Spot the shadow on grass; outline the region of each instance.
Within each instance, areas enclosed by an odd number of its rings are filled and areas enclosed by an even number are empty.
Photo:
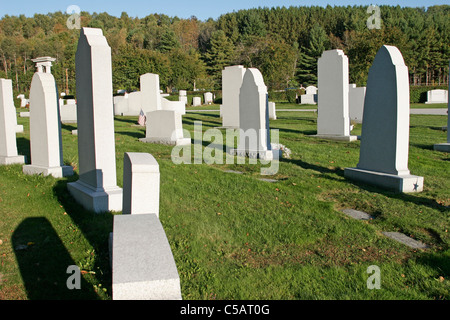
[[[30,163],[31,156],[30,145],[30,140],[26,138],[20,137],[18,137],[17,140],[17,146],[18,154],[20,155],[24,155],[26,158],[26,162],[29,163]]]
[[[308,163],[298,159],[291,159],[281,158],[280,161],[283,162],[290,163],[298,166],[304,169],[308,169],[312,170],[317,171],[323,174],[335,174],[343,178],[344,178],[344,170],[340,168],[338,168],[332,169],[321,166]],[[336,180],[341,181],[341,180],[328,176],[324,176],[324,177],[332,180]]]
[[[72,132],[72,130],[76,130],[77,128],[78,127],[73,125],[61,123],[61,129],[68,130],[66,131]]]
[[[145,132],[140,131],[138,132],[120,131],[121,132],[116,132],[117,134],[129,136],[133,138],[139,139],[141,138],[145,138],[146,136]]]
[[[58,201],[92,247],[95,254],[95,260],[93,265],[89,266],[91,271],[95,272],[94,276],[98,282],[102,284],[103,288],[107,288],[109,293],[111,293],[112,281],[112,277],[109,258],[109,235],[113,228],[113,215],[111,212],[98,214],[85,209],[79,204],[75,200],[68,191],[67,184],[78,180],[78,175],[74,173],[74,176],[70,177],[66,180],[59,180],[53,188],[53,194],[57,197]]]
[[[76,265],[63,243],[49,221],[43,217],[33,217],[24,219],[14,231],[12,238],[12,243],[26,291],[28,299],[33,300],[56,300],[95,299],[99,298],[93,289],[82,276],[79,281],[82,288],[70,290],[67,286],[67,280],[73,273],[67,273],[67,268],[72,265]]]
[[[439,203],[434,199],[417,196],[421,193],[405,193],[397,192],[393,190],[387,190],[380,187],[375,186],[358,181],[348,179],[348,182],[360,188],[369,192],[376,193],[385,196],[389,198],[401,200],[406,201],[413,203],[417,205],[422,205],[434,209],[438,210],[444,213],[449,211],[449,207],[446,206]]]
[[[137,118],[138,118],[136,115],[136,119],[127,119],[116,117],[114,117],[114,120],[127,123],[136,124],[137,124]]]

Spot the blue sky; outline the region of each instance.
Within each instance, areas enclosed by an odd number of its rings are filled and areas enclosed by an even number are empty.
[[[385,4],[415,7],[425,7],[442,4],[448,4],[449,0],[393,0],[389,1],[381,0],[369,0],[365,1],[351,0],[340,1],[330,0],[222,0],[218,1],[206,0],[124,0],[120,1],[114,0],[109,1],[99,0],[23,0],[19,1],[1,0],[0,7],[0,17],[7,15],[18,15],[23,14],[29,17],[37,13],[46,14],[50,12],[61,11],[65,11],[71,5],[77,5],[83,11],[94,13],[106,12],[111,15],[118,16],[123,12],[127,12],[129,16],[141,18],[154,13],[162,13],[172,17],[177,16],[181,18],[188,18],[193,15],[202,21],[211,18],[216,19],[222,14],[242,9],[246,9],[258,7],[295,6],[299,6],[303,5],[308,6],[316,5],[321,6],[332,5],[381,5]]]

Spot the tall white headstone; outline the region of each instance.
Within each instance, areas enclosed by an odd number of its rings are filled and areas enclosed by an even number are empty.
[[[342,50],[336,49],[324,51],[318,62],[318,108],[317,131],[317,137],[336,140],[352,141],[357,140],[357,136],[350,136],[350,127],[348,93],[349,91],[348,58]]]
[[[16,125],[17,121],[15,109],[10,106],[14,106],[12,84],[12,80],[8,79],[0,79],[0,165],[18,164],[22,164],[26,161],[24,155],[18,155],[16,137]]]
[[[115,142],[113,111],[113,100],[112,77],[111,50],[100,28],[81,28],[80,37],[76,54],[76,74],[77,98],[79,172],[79,180],[68,184],[68,188],[73,197],[86,208],[95,212],[122,211],[122,189],[117,186],[116,167]]]
[[[239,115],[239,94],[246,69],[242,65],[233,66],[225,67],[222,71],[222,123],[223,127],[238,128],[240,124]]]
[[[141,98],[142,102],[141,103],[142,109],[145,113],[158,110],[161,110],[161,103],[160,86],[159,75],[157,74],[148,73],[140,76],[140,86]]]
[[[123,183],[123,214],[147,214],[151,213],[156,214],[159,218],[160,181],[160,175],[159,166],[156,160],[151,154],[145,153],[137,153],[127,152],[124,156]]]
[[[449,101],[447,96],[448,113],[447,111],[447,143],[443,143],[437,144],[434,145],[434,150],[439,151],[450,153],[450,123],[449,119],[450,115],[450,99]],[[450,82],[449,85],[449,90],[447,91],[450,91]],[[449,74],[450,72],[450,65],[449,67]]]
[[[63,165],[63,157],[59,101],[59,97],[54,77],[50,72],[52,58],[45,62],[44,58],[33,59],[37,64],[37,71],[34,75],[31,83],[30,96],[30,140],[31,164],[23,166],[23,172],[28,175],[39,174],[46,176],[51,175],[56,178],[73,175],[73,167]],[[41,67],[44,64],[46,68]]]
[[[399,192],[419,192],[423,190],[423,177],[411,175],[408,166],[409,142],[410,104],[408,70],[401,53],[396,47],[384,45],[378,52],[370,69],[368,77],[364,109],[359,163],[356,168],[345,168],[345,177]]]
[[[267,86],[264,83],[263,77],[260,71],[255,68],[248,68],[245,73],[239,95],[239,110],[240,128],[238,148],[232,150],[232,153],[242,156],[247,156],[251,158],[258,158],[266,160],[274,159],[274,152],[271,147],[270,139],[270,135]]]

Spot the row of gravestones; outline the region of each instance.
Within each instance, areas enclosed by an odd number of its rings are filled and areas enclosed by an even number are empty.
[[[78,100],[78,130],[79,180],[68,184],[68,188],[73,197],[86,208],[96,212],[124,210],[125,195],[116,182],[116,174],[113,114],[111,53],[105,37],[99,29],[82,28],[76,56],[76,69]],[[423,187],[423,178],[410,175],[408,167],[409,119],[409,95],[408,72],[400,52],[395,47],[383,46],[377,54],[370,70],[365,101],[364,120],[359,164],[356,168],[345,168],[345,176],[351,179],[359,180],[404,192],[420,192]],[[32,83],[30,108],[31,112],[30,129],[32,164],[31,173],[35,173],[43,167],[47,170],[57,167],[62,176],[72,168],[63,168],[60,125],[57,116],[57,93],[54,79],[49,70],[36,72]],[[259,134],[255,144],[250,147],[245,139],[240,139],[235,154],[268,159],[275,158],[270,146],[267,88],[258,69],[245,69],[238,96],[239,128],[245,131],[254,130]],[[140,281],[140,277],[154,276],[148,264],[139,264],[135,271],[136,277],[129,281],[121,281],[124,292],[135,285],[145,291],[145,287],[152,284],[150,280]],[[128,239],[130,234],[114,233],[112,244],[113,266],[131,258],[127,255],[127,251],[118,239]],[[176,126],[181,127],[181,113],[169,110],[157,110],[146,113],[150,119],[159,119],[147,129],[162,123],[173,122],[173,115],[177,115]],[[131,167],[131,172],[141,173],[149,161],[142,161],[140,156],[135,159],[135,165],[124,165],[124,189],[126,184],[125,168]],[[6,108],[2,108],[4,131],[15,133],[13,115],[6,115]],[[44,164],[34,162],[35,155],[33,149],[42,151]],[[8,147],[16,141],[14,137],[2,140],[0,146]],[[33,143],[33,136],[47,139],[47,146]],[[121,217],[125,232],[131,232],[127,221],[138,219]],[[33,111],[33,105],[43,105],[44,109],[35,117]],[[165,113],[172,113],[170,119],[156,118]],[[148,209],[149,220],[154,219],[152,209]],[[16,147],[11,157],[18,157]],[[54,148],[51,153],[47,150],[50,146]],[[113,270],[113,276],[121,273]],[[136,189],[131,186],[126,186],[129,190]],[[148,187],[135,188],[142,191]],[[122,250],[120,254],[115,254],[116,250]],[[116,289],[116,296],[121,289]],[[335,94],[339,91],[329,90]],[[130,291],[123,296],[131,295]]]

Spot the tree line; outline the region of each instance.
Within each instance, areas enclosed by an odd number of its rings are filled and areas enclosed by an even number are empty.
[[[170,92],[175,89],[191,90],[195,89],[218,90],[221,86],[221,71],[225,66],[239,64],[260,69],[270,90],[281,90],[317,84],[317,60],[325,49],[342,49],[349,58],[349,82],[362,86],[366,84],[368,72],[377,51],[384,44],[395,45],[400,49],[409,68],[411,85],[440,85],[448,83],[450,48],[450,5],[423,8],[403,8],[399,6],[380,6],[381,29],[369,29],[366,22],[372,14],[367,12],[367,6],[288,7],[258,8],[227,13],[214,20],[199,21],[195,16],[185,19],[159,14],[150,14],[144,18],[134,18],[123,12],[119,18],[103,13],[81,12],[81,26],[101,28],[112,50],[114,90],[124,89],[131,91],[139,89],[139,76],[148,72],[160,74],[161,89]],[[40,56],[51,56],[57,59],[52,70],[60,90],[75,95],[75,54],[80,30],[67,28],[66,22],[70,15],[62,12],[36,14],[32,17],[5,15],[0,21],[0,78],[8,78],[13,80],[15,91],[23,93],[29,90],[34,67],[31,59]]]

